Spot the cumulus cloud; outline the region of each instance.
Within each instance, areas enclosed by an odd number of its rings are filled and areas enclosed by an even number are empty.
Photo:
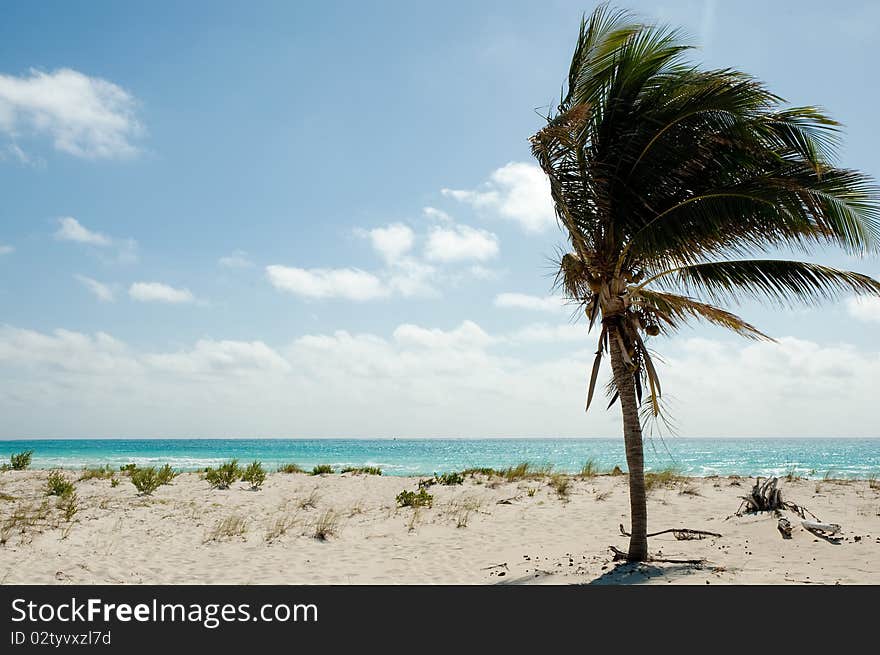
[[[566,307],[566,300],[559,296],[537,296],[512,292],[505,292],[497,295],[494,300],[495,307],[506,308],[523,309],[531,311],[550,312],[558,312]]]
[[[389,290],[381,279],[371,273],[355,268],[327,269],[307,269],[277,265],[266,266],[266,275],[272,285],[278,289],[302,297],[312,299],[326,299],[337,298],[356,301],[366,301],[389,296]]]
[[[77,273],[74,277],[98,299],[103,302],[113,302],[115,298],[114,290],[108,285],[100,282],[94,279]]]
[[[229,255],[222,257],[218,259],[218,264],[223,267],[228,268],[236,268],[240,269],[245,268],[250,268],[254,266],[253,262],[248,257],[248,253],[242,250],[236,250]]]
[[[451,262],[472,261],[484,261],[497,257],[499,250],[498,237],[487,231],[470,227],[466,225],[455,225],[450,227],[435,227],[429,232],[425,248],[425,256],[428,260],[447,263]]]
[[[443,223],[451,223],[455,220],[446,212],[436,208],[428,206],[423,208],[423,215],[431,220]]]
[[[488,183],[475,190],[457,190],[445,188],[441,192],[447,196],[470,205],[480,211],[493,213],[503,218],[515,221],[524,231],[532,233],[541,232],[555,225],[556,219],[547,178],[537,165],[519,162],[511,162],[491,173]]]
[[[66,330],[41,332],[0,325],[0,411],[4,417],[0,437],[53,433],[61,435],[170,435],[193,433],[205,436],[308,434],[316,436],[537,436],[619,436],[620,412],[596,407],[583,414],[584,395],[594,343],[578,344],[573,326],[536,325],[495,335],[470,320],[444,329],[407,323],[386,334],[357,334],[345,330],[299,336],[281,348],[257,341],[201,339],[190,346],[166,352],[142,352],[102,332],[92,335]],[[663,341],[658,365],[665,393],[682,435],[755,436],[867,436],[875,433],[874,392],[880,352],[786,337],[774,343],[678,338]],[[569,338],[565,352],[536,359],[529,340]],[[610,374],[603,363],[602,381]]]
[[[176,375],[195,376],[256,373],[274,371],[286,371],[290,369],[290,364],[274,350],[261,341],[248,342],[225,340],[198,340],[192,349],[176,353],[147,354],[143,358],[143,362],[155,370]]]
[[[415,235],[412,229],[402,223],[393,223],[383,227],[374,228],[366,232],[373,248],[388,264],[392,265],[412,249],[415,239]]]
[[[136,301],[145,302],[157,302],[175,304],[191,303],[195,301],[193,294],[186,288],[178,289],[162,283],[154,282],[134,282],[129,289],[129,296]]]
[[[64,68],[49,73],[32,69],[27,75],[19,76],[0,74],[0,132],[14,138],[24,135],[48,136],[56,149],[74,156],[89,159],[107,159],[131,157],[139,152],[134,142],[144,131],[136,116],[136,100],[128,91],[109,81]]]
[[[54,235],[57,240],[70,241],[103,247],[109,246],[114,242],[111,238],[101,233],[92,231],[83,226],[76,218],[69,217],[61,217],[57,219],[59,226]]]
[[[861,296],[848,299],[845,304],[846,310],[851,316],[859,320],[867,322],[876,322],[880,323],[880,297],[872,296]]]

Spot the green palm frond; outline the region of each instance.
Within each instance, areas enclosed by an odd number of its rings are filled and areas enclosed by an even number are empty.
[[[759,340],[773,340],[757,328],[731,312],[715,306],[701,302],[689,297],[641,288],[638,292],[638,298],[634,301],[637,306],[657,316],[660,324],[674,330],[688,323],[692,320],[702,320],[714,325],[729,329],[744,337]]]
[[[704,295],[714,302],[734,301],[744,296],[790,305],[796,302],[813,304],[826,300],[832,300],[848,294],[871,295],[880,295],[880,283],[869,276],[812,263],[783,260],[742,260],[711,262],[680,267],[658,274],[646,282],[672,286],[685,292]],[[639,293],[646,294],[644,288]]]

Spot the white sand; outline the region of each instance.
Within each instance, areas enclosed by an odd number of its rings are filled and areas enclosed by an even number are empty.
[[[183,474],[150,497],[140,497],[126,476],[115,489],[107,479],[77,482],[81,509],[67,524],[50,498],[51,513],[32,527],[10,529],[0,550],[0,583],[158,583],[300,584],[305,583],[645,583],[880,583],[880,493],[865,482],[781,482],[786,498],[806,507],[825,521],[839,523],[844,531],[838,544],[814,536],[796,523],[792,539],[783,541],[770,515],[735,517],[740,495],[748,492],[753,481],[724,478],[693,479],[651,492],[649,500],[650,531],[683,526],[721,533],[723,537],[679,542],[671,534],[649,539],[652,554],[671,559],[706,559],[703,565],[662,564],[620,565],[612,562],[609,544],[625,549],[627,540],[618,533],[618,523],[628,524],[627,478],[606,476],[574,481],[568,502],[561,500],[545,480],[497,483],[482,477],[459,486],[434,486],[435,503],[430,510],[397,509],[394,497],[403,489],[416,489],[416,478],[337,475],[271,474],[261,491],[250,491],[243,482],[226,491],[214,490],[196,474]],[[13,512],[44,502],[45,471],[0,472],[0,527],[7,525]],[[245,535],[210,539],[218,522],[233,515],[246,519]],[[330,510],[339,517],[335,535],[324,541],[314,538],[315,524]],[[287,532],[268,542],[267,531],[282,517],[290,524]],[[299,505],[315,491],[317,507],[303,509]]]

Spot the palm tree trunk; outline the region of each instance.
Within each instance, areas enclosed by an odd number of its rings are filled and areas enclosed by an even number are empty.
[[[647,515],[642,432],[634,384],[632,375],[622,357],[616,326],[609,325],[609,343],[611,363],[614,379],[623,415],[623,426],[628,473],[631,514],[631,534],[629,548],[627,557],[628,561],[644,561],[648,558],[647,541]]]

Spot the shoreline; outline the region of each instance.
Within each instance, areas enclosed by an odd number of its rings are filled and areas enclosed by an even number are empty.
[[[418,492],[419,477],[334,474],[270,473],[259,492],[238,481],[226,490],[215,490],[197,473],[182,473],[149,496],[140,496],[127,476],[77,481],[77,470],[64,473],[74,484],[78,506],[68,521],[57,497],[45,496],[46,470],[0,472],[0,584],[419,584],[594,584],[617,583],[751,584],[880,584],[880,486],[873,481],[793,479],[779,482],[785,496],[825,520],[842,526],[838,544],[809,533],[792,514],[793,538],[782,539],[772,515],[736,515],[741,496],[748,493],[755,479],[729,476],[699,477],[669,475],[655,480],[649,494],[649,531],[684,528],[717,532],[723,536],[678,542],[670,533],[649,540],[650,552],[665,559],[704,559],[701,565],[650,563],[635,565],[614,563],[609,546],[626,547],[617,525],[629,523],[626,475],[589,477],[529,474],[518,480],[475,474],[452,486],[436,483],[425,490],[434,498],[430,507],[399,507],[396,499],[402,491]]]

